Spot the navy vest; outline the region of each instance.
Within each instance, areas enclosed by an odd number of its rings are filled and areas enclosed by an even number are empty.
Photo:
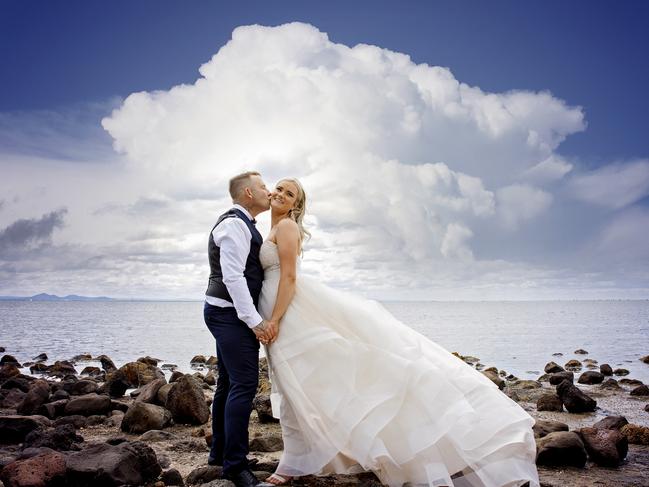
[[[264,275],[262,266],[259,259],[260,246],[263,242],[263,238],[254,225],[243,212],[236,208],[233,208],[221,215],[210,233],[208,241],[208,254],[210,269],[210,273],[206,295],[213,297],[222,299],[232,302],[232,299],[223,281],[223,277],[220,262],[220,248],[215,244],[212,233],[217,226],[223,221],[228,218],[240,218],[248,227],[252,236],[250,244],[250,251],[245,265],[244,274],[254,305],[257,306],[262,286]]]

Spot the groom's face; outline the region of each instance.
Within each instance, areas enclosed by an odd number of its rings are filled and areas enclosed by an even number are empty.
[[[252,194],[252,203],[261,211],[267,211],[270,207],[270,193],[267,188],[261,176],[253,175],[251,178],[250,190]]]

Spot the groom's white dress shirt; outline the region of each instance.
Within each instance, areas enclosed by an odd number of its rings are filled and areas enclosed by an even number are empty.
[[[206,295],[205,299],[208,304],[220,307],[234,307],[237,313],[238,318],[252,328],[260,324],[263,320],[255,308],[244,274],[245,266],[250,250],[250,243],[252,236],[247,226],[239,217],[225,219],[211,231],[214,242],[220,249],[220,264],[224,283],[232,299],[232,302],[222,299]],[[241,211],[252,221],[253,218],[247,210],[236,203],[233,207]]]

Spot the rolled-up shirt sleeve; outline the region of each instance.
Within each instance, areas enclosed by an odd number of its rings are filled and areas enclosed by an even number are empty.
[[[255,308],[244,274],[245,267],[250,249],[250,243],[251,237],[250,232],[244,223],[237,218],[228,218],[216,227],[212,233],[215,243],[220,249],[220,263],[224,283],[232,299],[238,318],[252,328],[260,324],[263,320]]]

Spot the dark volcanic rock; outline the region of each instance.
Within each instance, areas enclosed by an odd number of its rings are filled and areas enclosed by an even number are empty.
[[[201,386],[193,377],[186,375],[178,380],[169,391],[165,406],[172,414],[175,423],[203,424],[208,421],[210,414]]]
[[[169,392],[173,386],[173,384],[165,384],[158,390],[157,395],[156,402],[161,405],[167,404],[166,403]]]
[[[573,352],[573,353],[578,354],[588,354],[588,352],[586,350],[582,349],[578,349]]]
[[[92,356],[90,354],[86,353],[82,353],[82,354],[75,355],[71,360],[73,362],[84,361],[88,361],[92,360]]]
[[[81,375],[96,376],[100,375],[102,371],[99,367],[93,366],[87,366],[81,371]]]
[[[7,354],[0,358],[0,366],[6,365],[9,364],[13,365],[17,367],[21,367],[21,365],[15,357],[11,355]]]
[[[23,401],[26,395],[27,394],[19,389],[4,389],[0,391],[0,408],[16,409]]]
[[[536,462],[539,465],[554,466],[567,466],[584,467],[587,459],[587,455],[584,444],[579,435],[574,432],[555,432],[549,434],[542,438],[536,440],[537,446],[537,453]]]
[[[141,357],[136,360],[140,362],[157,367],[158,363],[159,363],[159,359],[156,359],[149,356],[145,356],[147,357]]]
[[[613,371],[612,367],[608,364],[601,364],[600,367],[600,371],[603,375],[608,376],[609,376],[613,375]]]
[[[192,485],[199,485],[207,483],[213,480],[221,478],[222,472],[222,467],[216,466],[208,466],[204,467],[200,467],[195,469],[187,476],[186,480],[187,484]]]
[[[43,429],[45,426],[43,422],[44,420],[37,416],[7,415],[9,416],[0,416],[0,443],[5,444],[13,444],[23,442],[26,436],[31,432],[38,429]]]
[[[256,437],[251,439],[249,446],[251,451],[266,452],[271,452],[280,451],[284,448],[282,437],[278,434],[274,434],[270,433],[265,435]]]
[[[544,372],[549,374],[552,373],[556,373],[564,371],[564,368],[552,361],[548,363],[547,363],[545,367],[544,368]]]
[[[30,415],[35,413],[38,408],[48,400],[50,393],[50,388],[48,383],[43,380],[36,380],[31,386],[22,403],[17,408],[17,413],[23,415]]]
[[[622,463],[628,452],[628,443],[627,439],[620,431],[612,429],[582,428],[579,433],[584,443],[587,452],[590,459],[600,466],[609,467],[616,467]]]
[[[127,381],[125,376],[123,372],[115,370],[107,374],[106,379],[104,383],[100,389],[101,392],[105,393],[114,398],[118,397],[122,397],[130,385]]]
[[[649,427],[632,424],[631,423],[622,427],[620,431],[626,436],[630,444],[649,445]]]
[[[28,458],[14,461],[3,468],[0,478],[6,487],[28,487],[65,486],[66,462],[65,456],[58,452],[47,452]]]
[[[64,414],[66,404],[69,402],[66,398],[61,400],[55,401],[43,404],[37,409],[36,413],[44,416],[50,419],[54,419]]]
[[[155,453],[147,444],[137,442],[123,442],[117,445],[111,445],[106,443],[92,446],[80,452],[69,455],[67,462],[67,469],[68,485],[72,487],[95,487],[129,485],[142,485],[158,477],[161,472]]]
[[[32,379],[22,375],[13,376],[9,378],[2,383],[1,389],[18,389],[25,393],[28,392],[33,382]]]
[[[130,407],[124,416],[121,423],[121,430],[130,433],[142,433],[151,430],[160,430],[167,426],[171,420],[171,413],[163,407],[142,402],[134,402]]]
[[[253,407],[257,412],[259,423],[265,423],[278,422],[279,420],[272,415],[272,411],[270,397],[268,394],[258,394],[253,401]]]
[[[618,368],[613,371],[614,376],[615,375],[620,376],[625,376],[629,374],[629,370],[622,368]]]
[[[68,402],[65,407],[65,415],[81,415],[88,416],[108,413],[111,409],[111,401],[109,396],[91,393],[86,395],[75,397]]]
[[[55,420],[53,424],[56,427],[60,425],[69,424],[73,425],[76,428],[83,428],[87,426],[88,421],[86,417],[81,415],[71,415],[67,416],[63,416]]]
[[[105,355],[101,355],[97,357],[96,356],[96,360],[99,360],[102,366],[103,370],[107,373],[114,372],[112,371],[118,370],[117,369],[114,363],[111,358]]]
[[[64,390],[72,395],[83,395],[97,392],[98,386],[96,382],[92,380],[80,380],[73,382],[69,382],[64,385]]]
[[[598,384],[604,381],[604,376],[602,373],[595,371],[586,371],[580,375],[579,380],[578,378],[578,383],[583,384]]]
[[[637,387],[630,391],[630,394],[636,396],[649,396],[649,387],[646,385],[641,385]]]
[[[563,372],[552,373],[549,377],[549,383],[552,385],[556,385],[560,384],[563,380],[567,380],[572,383],[574,380],[574,373],[571,371],[561,371]]]
[[[185,485],[182,477],[179,471],[173,468],[162,473],[161,478],[165,485],[166,486],[183,486]]]
[[[46,353],[42,353],[31,359],[37,362],[41,362],[49,360],[48,359],[48,357]]]
[[[550,433],[562,431],[568,431],[570,427],[566,424],[561,422],[548,420],[543,420],[537,419],[533,428],[534,433],[535,437],[540,438],[546,436]]]
[[[609,378],[602,382],[601,387],[603,388],[616,390],[614,389],[620,389],[620,387],[617,380],[613,379],[614,378]]]
[[[164,378],[164,373],[156,367],[142,362],[130,362],[107,375],[106,380],[101,390],[107,393],[112,397],[122,397],[128,388],[138,388],[151,382],[157,379]]]
[[[565,364],[565,368],[566,370],[577,371],[582,369],[582,365],[580,361],[573,359],[571,360],[570,360]]]
[[[175,382],[179,379],[185,375],[185,374],[179,371],[173,371],[170,377],[169,383],[171,383]]]
[[[68,375],[77,375],[77,372],[72,363],[68,361],[57,361],[47,369],[48,375],[62,378]]]
[[[43,363],[38,363],[31,365],[29,368],[31,373],[34,374],[42,374],[47,373],[50,367]]]
[[[73,449],[77,449],[76,444],[84,441],[82,437],[76,434],[76,428],[71,424],[64,424],[48,430],[35,430],[29,433],[25,438],[24,443],[26,447],[46,447],[58,451],[67,451]]]
[[[0,366],[0,383],[9,378],[20,375],[20,370],[16,365],[12,363],[8,363],[8,364]]]
[[[147,384],[140,388],[139,393],[136,399],[136,402],[140,402],[149,403],[153,404],[157,402],[157,395],[159,390],[162,386],[166,384],[166,378],[161,378],[153,381]]]
[[[597,405],[596,401],[584,393],[574,385],[566,380],[559,384],[556,388],[558,396],[560,397],[567,411],[573,413],[578,413],[594,411]]]
[[[556,394],[552,393],[548,393],[540,397],[537,401],[537,411],[555,411],[559,412],[563,411],[563,404],[560,398]]]

